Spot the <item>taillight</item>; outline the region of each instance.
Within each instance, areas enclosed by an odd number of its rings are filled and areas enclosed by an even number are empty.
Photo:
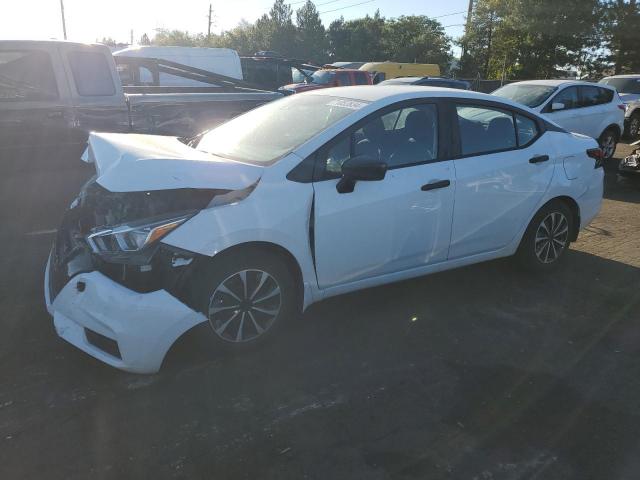
[[[595,167],[593,168],[597,168],[602,167],[603,163],[603,156],[604,158],[603,150],[600,148],[592,148],[586,150],[586,154],[591,158],[595,159]]]
[[[626,105],[624,104],[618,104],[617,107],[622,110],[625,111],[626,111]]]

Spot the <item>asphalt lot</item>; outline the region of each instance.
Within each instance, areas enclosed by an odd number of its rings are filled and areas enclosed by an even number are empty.
[[[20,190],[20,173],[2,180],[2,211],[10,226],[0,231],[0,322],[0,478],[119,479],[123,478],[372,479],[398,478],[491,480],[506,479],[638,479],[640,467],[640,186],[617,181],[611,161],[607,166],[606,199],[601,214],[573,246],[563,267],[550,277],[532,277],[513,268],[509,261],[496,261],[335,298],[312,307],[285,335],[260,350],[235,357],[203,350],[193,337],[185,338],[170,354],[160,375],[139,377],[106,367],[57,338],[42,301],[43,266],[58,219],[56,211],[69,200],[56,193],[56,177],[43,176],[27,202],[16,203],[12,194]],[[617,156],[630,151],[622,145]]]

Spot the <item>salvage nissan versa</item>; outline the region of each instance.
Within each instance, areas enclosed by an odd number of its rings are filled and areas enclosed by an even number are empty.
[[[45,271],[45,298],[59,335],[87,353],[115,367],[134,372],[157,372],[169,347],[184,333],[198,325],[214,347],[243,348],[273,336],[309,305],[330,296],[514,254],[523,265],[544,273],[557,265],[570,244],[599,211],[603,192],[602,153],[594,139],[567,132],[525,107],[494,96],[439,88],[391,86],[326,89],[291,96],[255,109],[192,139],[126,134],[92,134],[83,160],[95,164],[96,176],[85,185],[64,216]]]

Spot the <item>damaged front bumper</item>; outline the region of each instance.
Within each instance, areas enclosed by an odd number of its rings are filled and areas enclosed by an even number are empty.
[[[640,149],[636,150],[630,155],[621,160],[618,167],[618,173],[623,176],[628,177],[636,177],[640,178]]]
[[[114,367],[130,372],[150,374],[158,371],[167,352],[173,343],[185,332],[206,319],[203,314],[195,311],[164,290],[140,293],[127,288],[97,271],[78,273],[69,279],[53,297],[52,292],[52,258],[50,255],[45,272],[45,299],[48,311],[53,317],[57,335],[92,356]]]

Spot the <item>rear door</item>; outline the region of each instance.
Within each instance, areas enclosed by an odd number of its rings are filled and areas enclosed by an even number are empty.
[[[554,168],[554,151],[548,137],[542,134],[542,127],[534,118],[520,112],[512,111],[496,104],[468,102],[456,104],[454,110],[455,119],[454,123],[459,139],[459,152],[454,162],[456,174],[455,202],[449,259],[456,259],[500,250],[511,242],[530,219],[547,189],[552,177]]]
[[[578,111],[582,121],[584,132],[580,132],[590,136],[597,140],[610,123],[617,123],[615,117],[616,113],[622,118],[621,112],[611,103],[614,96],[612,91],[596,86],[579,86],[580,96],[580,103],[581,107]],[[610,122],[609,117],[613,117]]]

